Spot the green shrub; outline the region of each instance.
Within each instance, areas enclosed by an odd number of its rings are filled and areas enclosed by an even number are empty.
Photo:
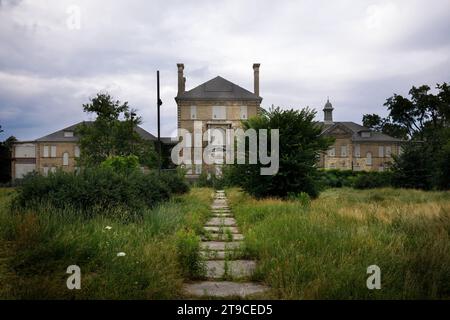
[[[391,186],[391,180],[392,176],[391,172],[365,172],[363,173],[359,173],[356,178],[354,182],[354,188],[358,189],[362,189],[379,188]]]
[[[70,206],[76,209],[81,209],[89,215],[95,214],[95,212],[112,208],[121,208],[137,213],[144,207],[152,207],[165,200],[169,199],[171,191],[175,189],[175,183],[170,183],[170,188],[166,181],[153,172],[145,174],[138,170],[125,174],[118,172],[111,168],[102,167],[82,170],[79,174],[68,173],[59,171],[46,177],[36,174],[27,176],[18,190],[18,195],[14,205],[21,207],[33,207],[36,203],[45,202],[58,208],[64,208]]]
[[[392,185],[392,174],[390,171],[378,172],[353,171],[349,170],[342,170],[332,169],[330,170],[321,170],[319,177],[320,184],[322,189],[331,188],[352,187],[358,189],[363,189],[387,187]]]
[[[172,193],[177,194],[181,194],[185,193],[189,191],[189,185],[184,176],[184,172],[181,170],[174,170],[172,171],[165,171],[161,173],[161,179],[169,188],[171,192]]]
[[[190,230],[188,231],[184,230],[180,230],[177,234],[177,243],[179,262],[182,268],[184,275],[192,279],[202,277],[204,274],[204,266],[200,254],[200,237],[197,236],[194,231]]]
[[[111,156],[102,162],[100,166],[104,168],[109,168],[121,173],[129,173],[131,172],[139,169],[139,159],[137,156],[133,155],[128,155],[130,156]]]

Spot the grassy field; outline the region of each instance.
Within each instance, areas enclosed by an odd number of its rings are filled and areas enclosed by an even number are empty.
[[[247,255],[260,259],[255,277],[274,288],[266,298],[297,299],[416,299],[450,298],[450,193],[392,189],[382,189],[361,191],[343,188],[326,190],[314,201],[288,201],[276,199],[256,200],[237,189],[228,189],[227,193],[240,228],[246,237],[245,242]],[[198,255],[198,241],[212,201],[212,189],[194,188],[188,194],[174,197],[171,201],[152,209],[146,209],[142,218],[124,218],[119,212],[89,219],[75,210],[58,210],[44,205],[37,209],[12,213],[9,206],[16,191],[0,188],[0,299],[171,299],[182,298],[181,285],[186,278],[195,278],[200,269]],[[82,275],[82,290],[68,290],[66,286],[66,268],[74,264],[80,266]],[[381,268],[381,290],[368,290],[366,286],[367,267],[374,264]],[[118,257],[117,252],[125,252],[126,256]]]
[[[174,197],[171,201],[152,209],[146,209],[142,217],[127,221],[117,212],[108,218],[100,216],[88,219],[75,210],[58,210],[44,205],[36,209],[18,213],[11,213],[9,207],[15,191],[0,188],[0,298],[5,299],[170,299],[181,297],[181,284],[186,274],[190,273],[195,253],[185,252],[190,249],[195,251],[197,237],[209,212],[212,193],[210,189],[193,188],[189,194]],[[78,265],[81,269],[81,282],[82,290],[68,290],[66,286],[67,277],[66,270],[69,265]],[[123,251],[126,255],[122,257],[116,255]]]
[[[294,299],[420,299],[450,298],[450,193],[394,189],[382,189],[362,191],[343,188],[327,190],[310,203],[297,201],[284,201],[276,199],[256,200],[236,189],[228,189],[228,195],[239,225],[246,237],[245,243],[248,254],[259,259],[259,267],[254,277],[272,286],[271,298]],[[381,290],[367,290],[367,266],[374,264],[381,268]]]

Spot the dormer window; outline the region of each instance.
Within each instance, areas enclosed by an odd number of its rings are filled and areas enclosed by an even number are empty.
[[[64,131],[64,137],[73,137],[74,135],[73,131]]]
[[[371,136],[371,132],[369,131],[361,131],[361,137],[366,138],[370,138]]]

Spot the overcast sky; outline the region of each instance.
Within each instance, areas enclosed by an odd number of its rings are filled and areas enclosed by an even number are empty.
[[[394,93],[406,94],[412,85],[450,82],[450,0],[424,0],[374,1],[367,0],[291,1],[131,1],[0,0],[0,124],[5,129],[0,141],[12,134],[21,140],[35,139],[90,117],[82,112],[82,105],[101,90],[110,92],[117,99],[129,102],[143,118],[143,127],[152,133],[156,133],[156,69],[161,71],[162,97],[162,135],[175,135],[176,116],[177,62],[185,63],[186,87],[190,89],[218,75],[253,91],[253,62],[260,62],[260,92],[265,108],[273,104],[288,108],[312,107],[319,110],[317,120],[322,120],[322,108],[328,96],[334,105],[334,120],[361,122],[363,113],[386,114],[382,103]],[[80,29],[76,23],[77,7],[80,12]]]

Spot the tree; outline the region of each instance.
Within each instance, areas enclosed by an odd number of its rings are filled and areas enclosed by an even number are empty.
[[[436,85],[437,94],[430,93],[430,87],[426,85],[418,87],[413,86],[409,92],[411,99],[395,94],[386,100],[385,105],[390,113],[384,120],[384,125],[400,128],[405,132],[410,143],[404,146],[404,151],[401,156],[394,159],[393,170],[398,186],[428,189],[436,187],[449,189],[450,181],[448,160],[450,156],[450,86],[446,83]],[[365,116],[367,121],[370,117]]]
[[[11,181],[11,157],[12,147],[15,142],[17,142],[17,139],[13,136],[11,136],[2,142],[0,142],[0,182],[3,182],[2,183]],[[0,133],[4,132],[0,124]]]
[[[96,120],[91,123],[84,123],[77,128],[76,132],[80,137],[79,143],[80,149],[80,154],[79,163],[83,166],[95,166],[99,165],[109,157],[120,156],[137,156],[140,164],[151,167],[155,164],[156,158],[153,143],[145,140],[136,132],[136,128],[141,122],[141,118],[136,115],[136,111],[128,106],[127,102],[122,103],[118,100],[114,100],[108,93],[99,93],[89,103],[83,105],[83,110],[88,113],[93,113],[97,115]]]
[[[394,137],[401,139],[407,139],[407,132],[406,128],[401,125],[391,122],[389,118],[382,118],[376,114],[365,114],[362,119],[363,125],[368,128],[388,135]]]
[[[259,197],[274,196],[285,197],[291,194],[298,194],[304,191],[313,197],[318,196],[317,171],[316,165],[320,154],[326,151],[333,142],[332,138],[321,136],[322,128],[314,122],[315,112],[307,108],[300,110],[282,110],[278,107],[242,122],[244,130],[251,129],[268,129],[269,138],[271,129],[279,129],[279,171],[274,175],[260,175],[261,164],[235,164],[232,169],[232,174],[240,180],[243,188],[252,195]],[[270,146],[270,140],[267,144]]]

